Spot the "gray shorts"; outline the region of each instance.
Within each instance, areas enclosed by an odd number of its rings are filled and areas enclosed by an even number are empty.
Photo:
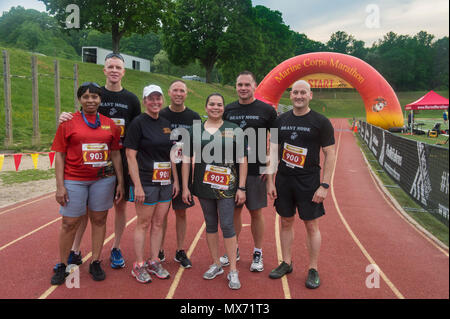
[[[165,202],[170,202],[172,199],[172,193],[173,187],[171,183],[170,185],[152,186],[142,186],[145,194],[145,198],[144,205],[150,205],[150,206]],[[129,201],[134,203],[134,195],[135,193],[133,184],[130,188]]]
[[[80,217],[86,214],[87,208],[91,211],[103,212],[108,210],[113,207],[114,194],[116,182],[116,176],[112,176],[93,181],[83,181],[65,180],[64,185],[67,191],[69,200],[66,205],[60,207],[60,215],[67,217]]]
[[[266,182],[261,179],[260,175],[248,175],[246,182],[246,200],[245,204],[248,210],[255,210],[267,207],[267,199]],[[237,206],[237,208],[244,207],[243,206]]]

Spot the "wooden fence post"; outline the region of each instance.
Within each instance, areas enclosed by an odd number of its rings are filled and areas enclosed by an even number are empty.
[[[79,109],[79,104],[77,95],[78,85],[78,65],[76,64],[74,64],[74,109],[76,113]]]
[[[59,123],[59,118],[61,111],[60,90],[60,75],[59,60],[55,60],[54,63],[54,71],[55,79],[54,86],[55,106],[55,112],[56,128],[58,127]]]
[[[12,117],[11,94],[10,68],[9,59],[9,55],[7,51],[3,50],[3,65],[4,87],[4,93],[5,115],[5,127],[6,131],[5,137],[4,144],[6,148],[10,147],[13,143]]]
[[[38,69],[37,56],[31,56],[32,76],[32,97],[33,119],[33,128],[32,145],[37,147],[40,143],[39,120],[39,103],[38,80]]]

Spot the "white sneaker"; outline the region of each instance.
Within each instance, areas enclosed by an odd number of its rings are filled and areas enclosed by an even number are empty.
[[[236,290],[241,288],[241,284],[239,280],[238,273],[238,271],[230,271],[227,276],[227,278],[229,281],[228,285],[230,289]]]
[[[226,254],[219,258],[222,268],[223,267],[225,267],[230,265],[229,259],[227,255],[228,254]],[[238,261],[240,260],[239,249],[240,248],[237,248],[236,259],[236,261]]]
[[[250,271],[255,272],[261,272],[264,270],[263,259],[262,254],[259,252],[254,252],[253,256],[253,260],[250,269]]]
[[[218,275],[223,274],[223,269],[221,266],[214,264],[213,263],[205,273],[204,272],[203,278],[206,279],[210,280],[215,278]]]

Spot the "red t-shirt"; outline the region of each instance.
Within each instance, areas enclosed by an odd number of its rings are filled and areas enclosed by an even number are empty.
[[[100,172],[104,171],[106,167],[111,165],[110,160],[110,151],[121,149],[120,136],[120,130],[111,119],[100,114],[100,118],[101,126],[95,129],[91,128],[85,123],[81,113],[77,111],[71,120],[61,123],[58,128],[51,149],[57,152],[66,153],[64,175],[64,180],[71,180],[88,181],[97,180],[103,176]],[[95,123],[96,115],[86,115],[86,119],[91,123]]]

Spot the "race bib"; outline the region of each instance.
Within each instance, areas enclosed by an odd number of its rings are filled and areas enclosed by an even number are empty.
[[[94,167],[102,167],[107,166],[109,157],[108,154],[109,154],[108,149],[108,145],[104,143],[90,143],[88,144],[82,144],[82,151],[83,161],[85,165],[91,165]]]
[[[303,168],[305,163],[307,153],[307,149],[285,143],[284,146],[282,156],[282,160],[287,164],[285,165],[291,168]]]
[[[228,190],[230,182],[231,176],[231,168],[222,167],[211,165],[207,165],[204,174],[203,183],[208,184],[212,187],[211,188],[223,190]]]
[[[117,126],[120,128],[120,137],[123,138],[125,133],[125,119],[113,118],[112,119],[116,125]]]
[[[156,183],[160,183],[162,185],[167,185],[171,184],[171,163],[169,162],[155,162],[154,165],[152,182]]]

